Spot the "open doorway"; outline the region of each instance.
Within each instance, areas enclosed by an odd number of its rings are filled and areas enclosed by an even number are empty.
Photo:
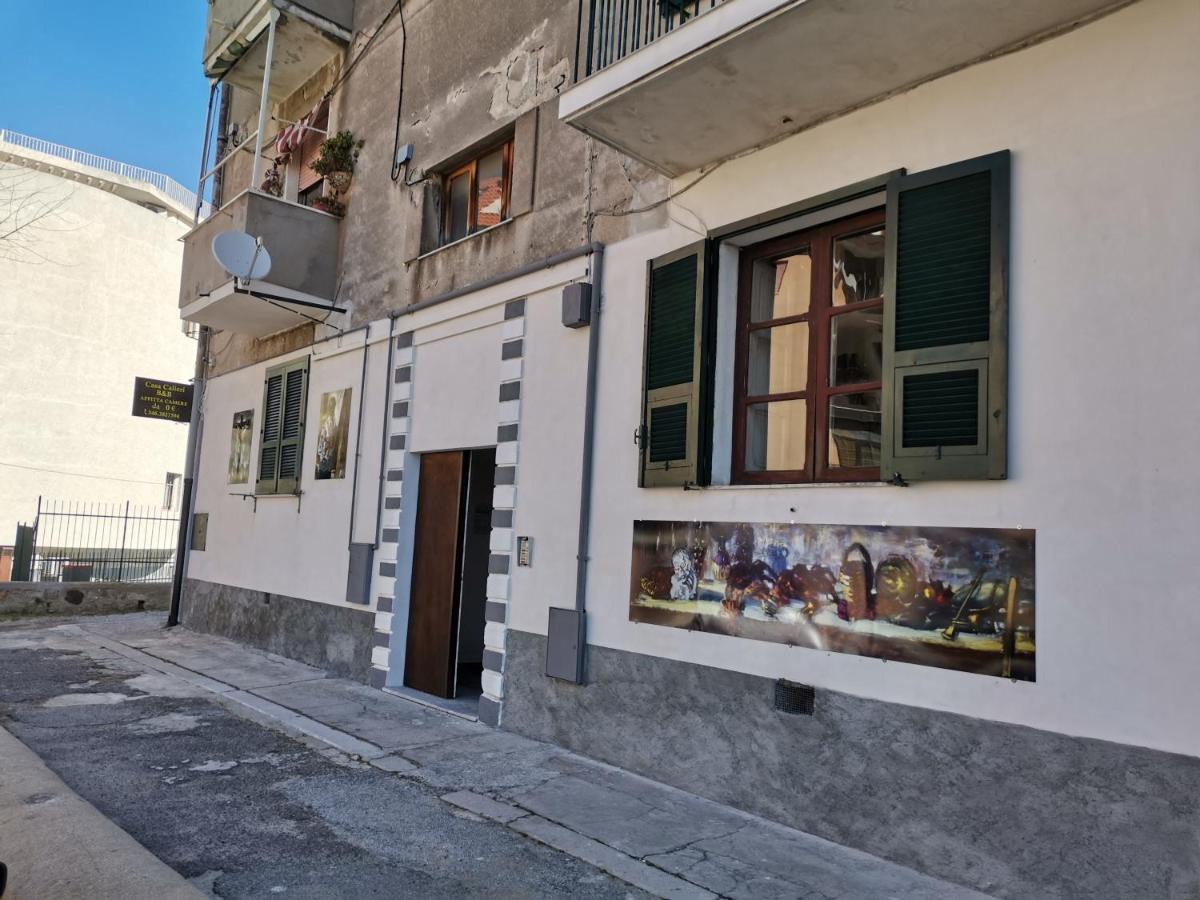
[[[476,450],[427,453],[421,455],[404,683],[408,688],[452,701],[454,710],[474,714],[481,691],[488,568],[495,461],[494,447]]]

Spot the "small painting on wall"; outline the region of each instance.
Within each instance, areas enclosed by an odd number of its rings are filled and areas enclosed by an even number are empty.
[[[315,477],[319,480],[342,479],[345,475],[350,419],[349,411],[352,388],[322,393],[319,416],[319,424],[317,436],[316,469]]]
[[[639,521],[635,522],[629,620],[1028,681],[1035,681],[1035,627],[1034,530],[1009,529]]]
[[[252,435],[253,409],[233,413],[231,448],[228,467],[228,484],[246,484],[248,480],[250,463]]]

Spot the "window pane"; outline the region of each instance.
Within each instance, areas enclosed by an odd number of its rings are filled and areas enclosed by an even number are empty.
[[[832,300],[833,305],[843,305],[883,297],[884,263],[884,232],[882,228],[873,231],[834,240]]]
[[[468,220],[470,181],[469,174],[464,173],[450,181],[448,189],[448,211],[446,235],[446,241],[452,241],[457,240],[466,236],[468,232]]]
[[[503,218],[504,176],[504,156],[502,148],[478,160],[477,169],[476,227],[480,229],[499,224]]]
[[[747,406],[745,467],[747,471],[799,470],[805,467],[806,437],[806,401],[802,399],[752,404]]]
[[[807,382],[808,363],[809,323],[802,322],[750,331],[747,364],[747,396],[759,396],[805,390]]]
[[[750,318],[753,323],[807,313],[810,306],[811,278],[811,259],[807,251],[773,261],[758,263],[755,268]]]
[[[829,466],[834,467],[877,467],[880,463],[881,433],[880,390],[832,396],[829,401]]]
[[[883,309],[879,308],[844,313],[831,317],[830,385],[835,386],[855,383],[880,381],[882,377],[882,337]]]

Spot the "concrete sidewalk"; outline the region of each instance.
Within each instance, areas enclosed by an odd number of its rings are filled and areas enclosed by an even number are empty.
[[[17,739],[0,728],[0,862],[6,862],[10,870],[5,900],[81,900],[102,897],[118,897],[130,900],[201,900],[204,895],[74,792]]]
[[[585,758],[556,747],[497,730],[353,682],[327,677],[320,670],[217,638],[181,629],[164,630],[159,616],[139,615],[88,620],[52,629],[210,694],[242,715],[406,779],[434,787],[445,802],[569,854],[651,894],[671,898],[970,898],[984,895],[732,809]]]

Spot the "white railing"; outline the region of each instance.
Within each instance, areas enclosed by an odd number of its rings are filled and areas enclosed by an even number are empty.
[[[0,144],[10,144],[136,181],[147,183],[192,213],[196,207],[196,194],[164,174],[124,163],[5,129],[0,129]]]

